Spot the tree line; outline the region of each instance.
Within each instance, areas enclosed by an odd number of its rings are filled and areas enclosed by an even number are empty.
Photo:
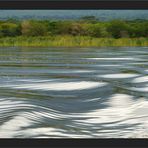
[[[61,35],[82,36],[87,36],[99,38],[131,38],[144,37],[148,37],[148,21],[146,20],[136,20],[130,21],[118,20],[104,21],[100,21],[93,17],[85,17],[78,20],[15,20],[11,19],[7,20],[1,20],[0,23],[0,37],[6,37],[27,36],[50,36]]]

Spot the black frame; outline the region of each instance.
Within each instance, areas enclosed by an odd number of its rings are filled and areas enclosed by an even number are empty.
[[[127,0],[36,0],[38,1],[34,0],[0,0],[0,9],[148,9],[148,0],[137,0],[139,1]]]
[[[148,146],[148,139],[1,139],[0,142],[0,147],[3,148],[147,148]]]
[[[26,9],[30,10],[37,9],[88,9],[86,10],[93,9],[147,9],[148,11],[148,0],[140,0],[136,1],[132,0],[113,0],[115,1],[109,0],[86,0],[66,0],[37,0],[39,1],[31,0],[0,0],[0,9],[5,9],[3,10],[10,9]],[[28,148],[39,148],[37,147],[46,148],[62,148],[60,147],[67,148],[93,148],[98,147],[103,148],[107,148],[111,147],[116,148],[126,148],[130,147],[131,148],[141,148],[148,147],[148,139],[1,139],[0,142],[0,148],[23,148],[21,147]]]

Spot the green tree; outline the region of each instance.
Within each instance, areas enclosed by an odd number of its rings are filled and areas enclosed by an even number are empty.
[[[137,21],[135,22],[130,24],[130,28],[129,33],[130,31],[130,37],[148,37],[148,22],[141,22]]]
[[[67,34],[75,36],[78,35],[84,35],[85,31],[82,23],[74,21],[61,21],[57,23],[54,29],[56,30],[54,32],[57,34]]]
[[[100,23],[95,23],[97,24],[88,24],[87,27],[86,31],[87,29],[87,34],[88,36],[97,37],[109,37],[109,34],[106,29],[105,25],[104,25]]]
[[[8,22],[4,22],[6,23],[2,23],[0,26],[0,36],[5,36],[3,37],[8,36],[17,36],[21,34],[20,27],[20,25]]]
[[[86,32],[85,31],[84,27],[81,23],[77,22],[73,22],[71,25],[70,27],[69,25],[68,33],[75,36],[78,35],[85,35]]]
[[[128,27],[127,23],[123,21],[119,20],[114,20],[110,22],[107,28],[107,31],[115,38],[128,37],[129,36]]]
[[[23,21],[21,24],[21,26],[22,30],[21,28],[22,35],[27,36],[43,36],[47,34],[48,30],[47,26],[41,22],[39,21],[29,20],[25,20],[27,21]]]

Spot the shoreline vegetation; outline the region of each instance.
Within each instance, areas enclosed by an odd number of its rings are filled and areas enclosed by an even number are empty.
[[[105,47],[109,47],[132,46],[148,46],[148,20],[119,20],[105,21],[101,21],[93,16],[87,16],[77,20],[17,20],[13,19],[5,20],[0,20],[0,47],[16,46],[31,47]]]
[[[18,37],[12,37],[0,38],[0,47],[121,47],[125,46],[125,47],[129,46],[134,47],[141,46],[143,47],[148,46],[148,38],[117,38],[119,39],[111,38],[95,38],[87,36],[58,36],[50,37],[52,36],[40,37],[26,37],[20,36]]]

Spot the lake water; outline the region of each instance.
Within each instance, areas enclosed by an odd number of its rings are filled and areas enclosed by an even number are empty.
[[[9,47],[11,48],[0,48],[0,138],[136,138],[148,137],[148,47],[136,47],[108,48],[19,48]]]

